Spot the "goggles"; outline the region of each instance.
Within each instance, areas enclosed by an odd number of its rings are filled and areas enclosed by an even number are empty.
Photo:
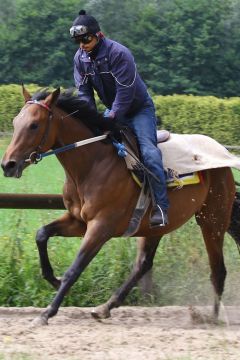
[[[70,36],[72,37],[76,37],[84,35],[87,33],[88,33],[88,28],[86,26],[82,25],[78,25],[76,26],[72,26],[69,31],[70,31]]]
[[[74,37],[75,42],[79,44],[81,43],[84,44],[89,44],[93,39],[93,35],[89,34],[84,34],[86,35],[78,36]]]

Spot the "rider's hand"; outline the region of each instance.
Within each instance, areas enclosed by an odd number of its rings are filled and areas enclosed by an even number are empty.
[[[115,118],[115,114],[112,110],[108,109],[106,109],[103,114],[103,118],[108,121],[109,120],[113,120]]]

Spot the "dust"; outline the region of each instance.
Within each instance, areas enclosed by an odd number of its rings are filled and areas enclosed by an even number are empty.
[[[42,309],[36,308],[0,308],[0,359],[11,360],[98,360],[146,360],[201,360],[238,360],[240,352],[240,308],[231,306],[221,308],[220,320],[218,324],[204,320],[210,318],[211,307],[200,307],[192,308],[177,306],[167,307],[123,307],[113,310],[111,319],[99,321],[92,319],[90,313],[92,308],[77,308],[73,307],[61,308],[56,316],[49,321],[49,325],[36,328],[31,327],[32,320],[41,313]],[[195,321],[193,313],[198,315],[202,321]]]

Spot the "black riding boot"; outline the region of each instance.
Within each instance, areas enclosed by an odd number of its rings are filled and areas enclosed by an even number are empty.
[[[152,209],[150,219],[150,226],[151,228],[155,227],[164,226],[168,224],[168,219],[167,210],[161,208],[159,205],[155,204]]]

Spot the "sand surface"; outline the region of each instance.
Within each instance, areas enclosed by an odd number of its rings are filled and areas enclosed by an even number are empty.
[[[0,307],[0,360],[39,360],[85,360],[92,359],[105,360],[109,359],[118,360],[156,360],[160,359],[169,360],[236,360],[240,359],[240,307],[227,306],[221,309],[220,322],[216,324],[209,322],[210,307],[199,307],[192,309],[188,307],[168,306],[170,307],[123,307],[113,310],[111,319],[99,321],[93,319],[90,314],[91,308],[81,308],[71,307],[61,308],[56,316],[50,320],[48,326],[32,328],[31,322],[42,310],[38,308],[6,308]]]

